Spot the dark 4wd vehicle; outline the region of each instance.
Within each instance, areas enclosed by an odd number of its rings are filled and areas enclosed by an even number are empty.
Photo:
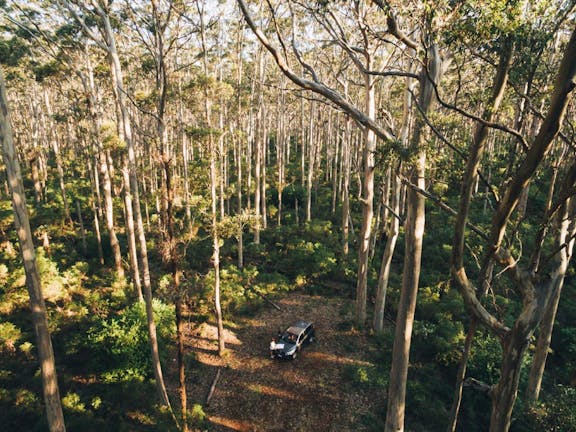
[[[288,358],[295,359],[303,345],[313,342],[315,338],[315,331],[312,323],[304,321],[299,321],[289,327],[283,332],[279,333],[277,337],[270,342],[270,358]]]

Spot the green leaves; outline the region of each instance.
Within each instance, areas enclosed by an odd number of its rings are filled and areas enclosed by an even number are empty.
[[[29,54],[30,50],[27,44],[21,39],[17,37],[13,37],[10,39],[0,39],[0,63],[9,66],[17,66],[23,57]]]
[[[199,140],[204,139],[211,136],[216,138],[224,132],[222,130],[215,128],[211,128],[199,126],[188,126],[184,129],[186,133],[190,138]]]
[[[132,305],[123,311],[119,315],[99,320],[87,331],[86,349],[93,351],[92,362],[94,367],[101,372],[104,379],[109,382],[120,382],[135,379],[144,379],[151,375],[151,371],[145,304],[140,302]],[[157,326],[160,347],[166,347],[175,333],[174,309],[158,300],[154,300],[153,304],[155,321]]]
[[[20,329],[10,322],[2,322],[0,325],[0,352],[11,352],[15,351],[16,347],[16,343],[21,339],[22,333]]]

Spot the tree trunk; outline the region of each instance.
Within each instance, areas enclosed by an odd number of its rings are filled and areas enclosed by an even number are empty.
[[[286,137],[285,100],[284,77],[280,77],[281,85],[278,103],[277,116],[278,114],[278,123],[276,139],[276,150],[277,166],[278,184],[277,189],[278,199],[277,222],[277,226],[282,225],[282,217],[283,205],[282,207],[283,192],[285,180],[285,157]]]
[[[468,160],[465,174],[461,187],[461,197],[455,230],[452,260],[454,266],[462,266],[465,246],[464,241],[464,234],[474,187],[477,181],[481,159],[488,140],[488,128],[483,124],[478,124],[475,130],[472,143],[470,144]],[[504,47],[500,55],[499,64],[494,80],[491,97],[487,107],[484,112],[484,118],[488,121],[492,121],[502,102],[512,61],[513,47],[509,45]],[[467,363],[476,325],[476,320],[472,318],[469,332],[466,339],[466,345],[461,359],[454,392],[451,414],[449,421],[448,431],[455,431],[457,424]],[[484,280],[482,290],[487,286],[486,281],[489,275],[481,276]]]
[[[120,279],[124,278],[124,271],[122,263],[122,258],[120,246],[116,233],[112,193],[112,168],[109,164],[109,160],[100,137],[101,133],[101,124],[100,115],[98,109],[93,70],[89,54],[85,53],[87,76],[80,75],[86,95],[90,115],[93,141],[97,154],[95,163],[99,166],[103,195],[104,218],[109,237],[110,246],[114,260],[116,274]]]
[[[331,155],[331,159],[332,161],[330,165],[331,173],[332,200],[331,209],[331,214],[333,218],[336,214],[337,204],[337,199],[340,193],[341,179],[340,171],[342,164],[341,165],[342,151],[342,139],[339,132],[340,128],[340,120],[339,116],[335,115],[333,120],[335,124],[333,134],[333,151]]]
[[[243,158],[242,153],[242,139],[236,136],[237,159],[236,163],[237,175],[237,186],[236,190],[237,194],[237,213],[240,219],[238,225],[237,239],[238,243],[238,267],[241,271],[244,267],[244,223],[242,220],[243,209],[242,186],[242,162]],[[240,131],[240,124],[237,125]],[[240,110],[240,101],[238,107]]]
[[[237,95],[236,108],[237,112],[236,123],[236,130],[242,131],[242,121],[244,114],[242,107],[242,101],[241,92],[243,72],[242,50],[243,44],[243,32],[240,25],[238,28],[238,34],[236,58],[237,64],[237,78],[236,87]],[[243,173],[243,154],[242,145],[243,139],[234,133],[236,152],[237,198],[237,214],[241,216],[243,209],[243,197],[242,193]],[[238,267],[241,271],[244,267],[244,225],[241,220],[238,227],[237,241],[238,239]]]
[[[364,139],[363,163],[364,167],[363,180],[363,190],[361,199],[362,207],[362,222],[359,243],[357,280],[356,297],[356,323],[361,329],[366,325],[366,308],[368,284],[369,261],[370,244],[372,228],[374,197],[374,180],[375,162],[376,136],[373,131],[365,128]],[[375,119],[376,113],[374,79],[371,75],[366,74],[364,77],[365,107],[367,116],[371,119]],[[371,62],[368,58],[367,70],[371,70]]]
[[[501,365],[499,382],[493,387],[492,394],[492,407],[490,423],[490,432],[505,432],[509,430],[513,408],[516,400],[523,356],[529,343],[532,332],[528,329],[533,326],[527,322],[516,325],[510,336],[509,340],[505,341],[503,345],[503,360]],[[533,321],[534,317],[530,316],[530,321]],[[521,331],[516,331],[521,328]]]
[[[212,261],[214,272],[214,303],[218,337],[218,354],[223,357],[225,348],[222,309],[221,311],[220,288],[220,251],[219,238],[217,224],[217,180],[215,154],[214,144],[211,137],[210,142],[210,168],[211,186],[212,208],[212,224],[213,250]]]
[[[261,193],[262,171],[261,173],[262,163],[263,144],[264,135],[263,131],[264,127],[264,105],[262,84],[258,85],[258,95],[257,110],[255,122],[254,141],[255,150],[254,151],[255,158],[254,167],[255,168],[254,175],[255,186],[254,205],[256,220],[256,225],[254,229],[254,243],[259,244],[260,242],[260,234],[262,222],[261,217],[261,202],[262,198]],[[264,57],[261,52],[258,66],[260,82],[263,82],[264,74]]]
[[[41,203],[44,199],[44,190],[42,184],[41,177],[38,165],[39,165],[39,157],[37,149],[33,149],[29,160],[32,177],[33,182],[34,186],[35,198],[35,203],[37,204]]]
[[[406,383],[408,371],[412,330],[415,312],[421,262],[422,245],[425,221],[425,198],[413,189],[408,187],[407,196],[407,210],[405,242],[405,254],[402,286],[397,314],[388,395],[388,402],[385,432],[399,432],[404,430]],[[420,150],[418,159],[415,161],[414,172],[412,179],[421,189],[425,189],[424,178],[426,153]]]
[[[133,138],[132,137],[131,123],[125,101],[125,97],[123,87],[123,76],[119,58],[116,48],[114,35],[107,14],[102,13],[101,17],[104,23],[104,28],[107,40],[108,51],[107,55],[111,75],[113,91],[115,98],[118,122],[117,127],[118,135],[122,141],[126,142],[127,152],[122,158],[122,166],[123,192],[126,238],[128,245],[129,252],[130,268],[136,297],[139,301],[143,301],[140,273],[136,247],[136,238],[134,220],[135,220],[134,213],[135,209],[133,201],[133,194],[136,194],[138,186],[135,183]]]
[[[554,282],[552,298],[544,314],[543,320],[540,325],[540,332],[537,340],[535,352],[530,371],[528,385],[526,391],[526,398],[531,404],[538,400],[549,347],[551,342],[552,331],[564,281],[563,275]],[[546,207],[546,212],[550,211],[552,205],[560,160],[563,159],[559,157],[552,167],[553,173],[550,181],[550,185]],[[540,252],[532,259],[538,264],[540,260]],[[575,215],[571,214],[566,217],[571,220]],[[545,232],[541,232],[541,239],[545,238]],[[574,212],[573,205],[570,212]]]
[[[100,148],[100,167],[103,180],[102,184],[104,196],[104,204],[106,224],[107,229],[110,239],[110,244],[113,254],[115,265],[115,270],[117,275],[120,279],[124,278],[125,274],[122,262],[122,257],[119,240],[116,234],[116,229],[114,219],[114,213],[112,191],[112,183],[108,161],[104,148]],[[101,147],[101,142],[98,143]]]
[[[466,374],[467,366],[477,325],[476,319],[472,316],[469,329],[467,333],[456,379],[453,402],[451,408],[447,432],[455,432],[457,424],[458,416],[462,398],[463,386]]]
[[[341,220],[342,238],[342,251],[344,256],[347,257],[349,253],[349,237],[350,227],[349,223],[350,215],[350,202],[349,198],[351,161],[351,141],[352,137],[351,130],[352,119],[348,117],[346,121],[345,135],[343,145],[343,174],[342,197],[342,216]]]
[[[177,344],[178,348],[177,353],[178,373],[179,379],[179,393],[181,404],[182,426],[182,432],[188,432],[187,411],[187,401],[186,380],[184,356],[184,323],[182,313],[182,297],[180,294],[180,272],[178,271],[174,275],[174,281],[175,289],[177,292],[177,298],[175,304],[176,327],[177,333]]]
[[[308,132],[308,143],[307,147],[308,159],[308,168],[306,176],[306,221],[307,223],[311,222],[312,191],[314,164],[314,155],[315,147],[317,144],[314,139],[314,133],[315,129],[314,127],[315,105],[312,100],[310,103],[310,112]]]
[[[29,296],[31,312],[37,343],[38,359],[40,364],[44,399],[49,428],[50,432],[62,432],[66,430],[62,411],[53,350],[48,325],[46,309],[41,290],[41,282],[35,253],[19,163],[14,146],[8,103],[3,74],[0,69],[0,140],[3,146],[3,153],[12,199],[15,221],[15,225],[19,240],[26,278],[26,284]]]
[[[134,292],[135,296],[138,301],[143,301],[142,287],[140,275],[136,245],[134,217],[133,211],[134,207],[132,197],[130,183],[129,165],[127,157],[123,157],[122,177],[124,186],[123,191],[123,195],[125,211],[126,233],[126,239],[128,244],[130,264],[130,268],[132,276],[132,281],[134,288]]]
[[[384,326],[384,319],[387,291],[392,259],[394,253],[397,240],[400,230],[400,221],[399,217],[400,211],[400,197],[402,186],[400,180],[396,175],[391,173],[394,177],[393,192],[393,210],[394,214],[391,215],[391,220],[387,235],[385,248],[382,259],[378,282],[375,304],[373,323],[374,330],[378,332],[382,331]]]
[[[388,231],[385,248],[382,259],[376,296],[373,323],[374,331],[383,331],[387,289],[389,279],[391,264],[400,229],[402,202],[402,193],[403,187],[400,179],[393,171],[392,167],[390,167],[388,181],[393,193],[392,200],[392,208],[387,210],[391,215],[391,219]],[[413,99],[412,92],[416,83],[414,79],[406,78],[406,90],[404,96],[404,100],[402,126],[400,133],[401,144],[405,147],[410,146],[408,141],[413,115],[412,116]]]
[[[558,213],[556,225],[555,244],[560,250],[555,257],[555,266],[550,274],[550,280],[544,281],[538,281],[529,274],[522,277],[518,284],[523,284],[522,291],[528,290],[530,294],[525,296],[521,313],[515,322],[514,326],[503,341],[503,357],[499,382],[494,388],[492,394],[492,410],[490,424],[490,432],[507,432],[510,427],[512,413],[517,395],[523,356],[530,342],[532,334],[545,315],[553,312],[556,300],[571,259],[576,231],[576,222],[573,218],[574,212],[574,205],[569,198],[561,207]],[[537,363],[534,375],[541,366]],[[539,383],[533,382],[535,389]]]
[[[108,59],[113,81],[113,87],[120,112],[121,127],[119,130],[126,142],[128,160],[129,188],[133,197],[133,208],[129,207],[136,218],[136,231],[128,234],[138,236],[142,266],[142,273],[144,285],[144,298],[146,306],[148,331],[151,351],[151,358],[157,389],[161,404],[171,409],[163,377],[159,354],[158,343],[153,313],[152,293],[148,263],[147,247],[140,207],[138,185],[135,169],[135,155],[132,138],[131,121],[126,104],[121,65],[116,46],[114,35],[108,14],[98,7],[97,11],[104,24],[104,31],[108,52]]]
[[[491,420],[491,432],[506,432],[510,426],[510,418],[516,397],[519,374],[523,354],[530,337],[541,319],[551,297],[554,279],[565,272],[566,263],[564,255],[552,273],[548,272],[551,277],[539,278],[533,267],[526,270],[519,269],[516,263],[509,268],[517,281],[516,288],[522,295],[523,301],[522,310],[515,321],[513,328],[509,329],[486,310],[479,301],[475,288],[469,281],[461,262],[453,262],[452,274],[470,312],[500,338],[504,349],[499,383],[492,389],[493,409]],[[566,48],[558,73],[548,112],[543,121],[539,132],[507,186],[492,220],[491,232],[486,247],[487,252],[483,264],[483,269],[487,268],[499,258],[506,258],[507,252],[502,250],[502,241],[512,213],[517,206],[521,193],[533,178],[543,159],[549,151],[562,123],[574,89],[574,82],[576,75],[576,31],[574,31]],[[562,235],[557,240],[557,245],[562,245]],[[463,229],[456,233],[463,237]],[[573,187],[573,181],[569,181],[568,187]],[[564,247],[560,252],[567,254]]]
[[[116,234],[116,229],[114,219],[114,214],[112,190],[112,181],[110,173],[110,168],[104,148],[100,148],[100,167],[103,180],[104,206],[105,212],[106,226],[110,239],[110,244],[114,258],[116,275],[121,279],[124,279],[125,274],[122,262],[122,257],[119,240]]]
[[[404,430],[406,384],[409,362],[409,355],[420,273],[423,237],[425,225],[425,197],[409,186],[407,193],[407,216],[405,224],[405,253],[402,284],[396,322],[388,396],[387,414],[385,428],[385,432],[399,432]],[[428,49],[428,64],[424,64],[421,75],[419,105],[424,114],[430,112],[434,104],[433,85],[439,82],[441,71],[441,59],[436,45],[432,43]],[[426,153],[424,146],[426,135],[425,130],[426,124],[420,116],[416,122],[411,148],[415,153],[414,162],[410,168],[409,181],[420,189],[425,190]]]
[[[30,161],[30,165],[34,187],[35,197],[35,203],[38,204],[44,201],[45,195],[45,184],[42,166],[43,164],[42,160],[44,156],[39,144],[40,113],[38,106],[34,99],[30,99],[30,112],[32,116],[31,121],[31,133],[32,149],[29,157]]]
[[[91,158],[93,157],[87,154],[87,170],[90,175],[91,191],[90,204],[93,215],[94,228],[97,241],[98,256],[100,265],[104,266],[104,258],[102,246],[102,240],[100,226],[100,221],[103,215],[101,209],[101,198],[99,190],[100,184],[98,173],[98,169],[96,167],[96,161]],[[89,144],[86,142],[86,148],[90,148]],[[95,148],[91,149],[95,151]]]
[[[208,138],[209,152],[210,187],[211,199],[211,225],[213,246],[212,263],[214,271],[214,304],[218,341],[218,352],[219,356],[223,356],[225,351],[225,346],[223,322],[220,294],[221,294],[220,277],[220,240],[218,226],[218,208],[219,170],[217,166],[217,151],[213,136],[211,133]],[[200,17],[201,31],[201,40],[204,54],[203,59],[203,66],[205,75],[208,76],[209,71],[208,64],[206,38],[204,19],[204,9],[197,0],[196,5]],[[206,87],[204,91],[205,102],[204,106],[205,110],[205,118],[207,126],[210,130],[212,126],[211,115],[212,110],[211,103],[211,96]]]
[[[264,116],[263,127],[262,134],[263,132],[262,141],[262,149],[261,161],[262,165],[261,170],[261,174],[262,178],[260,182],[261,188],[261,198],[260,203],[261,207],[260,212],[261,213],[262,229],[267,230],[267,163],[269,154],[268,147],[268,140],[269,126],[270,118],[269,120],[265,114]]]
[[[166,218],[165,223],[165,234],[164,245],[165,251],[163,258],[168,264],[172,275],[173,283],[173,293],[175,300],[175,318],[177,334],[177,362],[179,382],[179,386],[178,390],[181,403],[182,429],[184,432],[188,432],[187,415],[187,402],[186,381],[184,357],[184,323],[182,318],[183,308],[182,302],[181,281],[182,271],[179,265],[179,258],[177,248],[177,241],[175,237],[174,222],[173,214],[174,188],[172,180],[171,160],[165,153],[167,151],[164,138],[160,138],[160,147],[163,154],[162,163],[162,168],[164,172],[166,204],[165,214]],[[158,115],[157,131],[160,136],[163,136],[164,129],[163,120],[163,115]]]
[[[80,229],[80,233],[82,242],[82,251],[85,257],[87,254],[87,242],[86,235],[84,227],[83,218],[81,210],[80,202],[76,200],[76,207],[78,220]]]
[[[539,397],[543,377],[549,348],[551,342],[552,332],[561,294],[564,277],[556,279],[553,289],[553,296],[546,310],[542,321],[540,325],[540,331],[537,339],[535,351],[529,375],[529,379],[526,391],[526,399],[529,403],[533,403],[537,401]]]
[[[59,181],[60,190],[62,197],[64,209],[64,217],[66,221],[70,223],[72,221],[68,201],[65,182],[63,166],[58,143],[58,139],[55,135],[55,129],[47,124],[48,128],[47,134],[53,150],[54,152]],[[44,91],[44,95],[47,114],[52,119],[52,111],[47,91]]]

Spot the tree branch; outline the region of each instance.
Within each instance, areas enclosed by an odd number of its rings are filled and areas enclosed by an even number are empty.
[[[531,148],[506,189],[493,220],[490,242],[487,247],[491,250],[487,255],[486,260],[490,260],[500,247],[509,218],[517,205],[521,194],[532,179],[545,156],[549,151],[554,140],[557,135],[566,113],[567,108],[576,85],[576,29],[572,34],[559,68],[548,112]]]
[[[338,92],[322,83],[308,80],[297,75],[289,66],[270,42],[266,35],[258,28],[252,19],[244,0],[237,0],[243,15],[248,25],[263,45],[272,55],[277,64],[281,70],[292,82],[301,87],[322,95],[349,114],[355,121],[373,131],[379,138],[392,145],[396,144],[398,141],[392,132],[381,126],[341,96]]]
[[[96,45],[108,53],[109,47],[105,44],[101,42],[99,37],[88,27],[83,19],[79,15],[75,9],[71,5],[69,1],[63,0],[59,0],[58,4],[65,9],[71,14],[73,19],[80,25],[84,34],[93,41]],[[86,9],[84,5],[80,4],[78,6],[82,9]]]
[[[296,31],[296,24],[292,8],[292,3],[288,2],[289,7],[292,18],[292,48],[295,55],[298,61],[304,68],[306,70],[311,74],[312,78],[315,82],[319,82],[318,76],[317,76],[316,72],[313,67],[304,61],[296,45],[295,37]]]
[[[415,41],[411,39],[404,33],[398,28],[398,24],[396,18],[392,12],[390,6],[382,0],[373,0],[375,4],[381,8],[387,15],[387,23],[389,32],[408,47],[416,50],[418,49],[418,45]]]
[[[409,187],[418,193],[429,199],[436,204],[440,208],[448,213],[453,216],[457,216],[457,212],[445,203],[439,198],[428,192],[420,188],[416,185],[412,183],[406,178],[403,176],[401,176],[402,183]],[[479,228],[467,221],[467,226],[482,238],[486,240],[488,239],[488,235]]]
[[[490,395],[491,394],[493,390],[493,386],[485,383],[474,378],[470,377],[469,377],[465,379],[464,384],[465,387],[470,387],[474,389]]]
[[[460,114],[465,117],[478,122],[487,127],[505,132],[509,134],[514,136],[519,142],[523,148],[525,152],[528,152],[529,146],[522,134],[518,131],[514,129],[498,123],[488,121],[478,116],[447,102],[442,99],[439,93],[436,83],[432,82],[435,94],[437,98],[439,103],[445,108],[452,110]]]

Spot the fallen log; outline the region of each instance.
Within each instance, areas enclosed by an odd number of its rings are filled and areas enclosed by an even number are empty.
[[[206,397],[205,402],[205,406],[208,406],[211,399],[215,390],[221,371],[221,368],[219,367],[214,378],[209,391]]]
[[[265,296],[257,292],[256,292],[261,298],[272,306],[279,311],[281,311],[281,308],[275,303],[270,300]]]
[[[264,300],[266,302],[272,306],[279,311],[283,310],[275,303],[269,299],[263,294],[258,291],[259,290],[254,289],[250,289],[250,291],[254,293]]]

